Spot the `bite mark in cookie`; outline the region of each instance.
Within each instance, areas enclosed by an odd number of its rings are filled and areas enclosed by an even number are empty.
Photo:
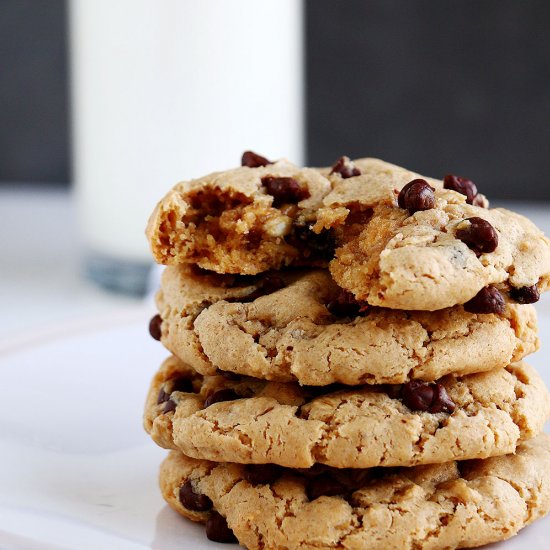
[[[221,273],[253,274],[294,263],[301,259],[301,251],[290,243],[295,227],[301,227],[312,222],[324,196],[330,191],[331,184],[320,171],[306,168],[302,169],[284,160],[271,163],[264,158],[249,152],[243,155],[243,167],[212,174],[196,180],[180,183],[173,188],[157,206],[149,221],[147,233],[155,259],[162,264],[194,264]]]

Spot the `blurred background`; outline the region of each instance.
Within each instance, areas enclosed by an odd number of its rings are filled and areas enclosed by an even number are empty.
[[[142,228],[155,202],[174,182],[238,164],[241,151],[250,148],[269,157],[285,156],[297,162],[326,166],[339,156],[377,156],[434,177],[453,172],[471,178],[493,203],[511,205],[546,226],[550,192],[546,171],[550,139],[550,3],[543,0],[413,0],[280,0],[256,1],[118,0],[0,0],[0,232],[1,236],[0,289],[4,313],[0,318],[0,335],[77,316],[134,306],[145,291],[150,262]]]

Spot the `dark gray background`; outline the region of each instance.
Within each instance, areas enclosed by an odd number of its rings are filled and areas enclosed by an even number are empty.
[[[550,199],[546,170],[550,149],[550,2],[543,0],[401,0],[306,0],[308,158],[312,164],[327,164],[341,154],[379,156],[436,177],[451,172],[469,176],[491,197],[510,198]],[[70,180],[67,125],[66,6],[63,0],[0,0],[0,181],[66,182]]]
[[[0,181],[20,181],[69,182],[67,79],[65,16],[65,2],[61,0],[0,0]]]

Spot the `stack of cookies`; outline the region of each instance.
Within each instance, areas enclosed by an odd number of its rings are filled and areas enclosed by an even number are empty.
[[[441,182],[376,159],[340,159],[330,168],[300,168],[284,160],[273,162],[247,151],[239,168],[178,184],[161,201],[150,218],[147,233],[155,259],[166,266],[157,298],[159,314],[152,319],[149,332],[172,353],[153,378],[146,405],[144,427],[158,445],[172,450],[160,468],[161,493],[172,508],[191,520],[205,523],[207,537],[218,542],[238,542],[248,549],[377,548],[414,549],[472,547],[508,538],[550,510],[550,438],[541,432],[550,412],[550,397],[540,377],[523,359],[538,348],[536,317],[533,304],[550,284],[550,242],[528,219],[504,209],[492,209],[471,180],[449,174]]]

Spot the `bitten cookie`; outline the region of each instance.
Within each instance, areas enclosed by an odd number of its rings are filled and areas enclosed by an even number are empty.
[[[437,310],[469,302],[487,287],[496,292],[490,285],[498,285],[501,291],[520,303],[531,303],[538,300],[538,293],[547,289],[550,279],[550,242],[534,224],[524,217],[504,209],[485,209],[486,201],[478,195],[472,182],[451,175],[437,185],[432,179],[420,177],[403,186],[403,169],[384,163],[384,168],[373,161],[362,167],[362,175],[341,180],[323,200],[325,207],[318,212],[315,231],[337,231],[337,241],[340,245],[330,266],[331,273],[338,284],[371,305],[404,310]],[[497,311],[503,307],[504,297],[480,296],[476,302],[469,305],[472,310]],[[369,176],[373,187],[379,187],[379,181],[386,181],[386,197],[382,199],[361,181]],[[390,194],[391,181],[396,182]]]
[[[247,463],[274,463],[289,467],[311,467],[315,462],[337,467],[408,466],[460,459],[482,458],[514,452],[519,442],[539,434],[550,412],[550,399],[544,384],[534,369],[522,363],[513,364],[505,368],[459,378],[447,376],[432,384],[417,382],[394,386],[328,387],[303,387],[243,377],[203,376],[172,356],[163,365],[153,380],[147,400],[144,420],[145,428],[160,446],[181,450],[187,456],[217,461]]]
[[[269,466],[251,466],[195,460],[173,450],[161,466],[160,483],[163,497],[175,511],[192,520],[206,523],[207,537],[222,542],[237,540],[249,550],[268,548],[319,549],[429,549],[474,547],[506,539],[516,534],[521,528],[548,513],[550,509],[550,437],[543,434],[518,446],[516,454],[487,459],[399,469],[343,470],[316,467],[310,470],[293,470]]]
[[[467,312],[460,306],[435,312],[409,312],[371,307],[356,300],[337,286],[326,270],[304,270],[263,274],[255,277],[223,276],[185,266],[172,266],[164,271],[157,303],[162,319],[161,341],[169,350],[203,374],[215,374],[217,369],[269,380],[286,382],[295,381],[307,385],[325,385],[337,382],[352,385],[360,384],[403,383],[412,379],[435,380],[447,374],[461,375],[503,367],[522,358],[538,349],[536,314],[532,305],[508,305],[502,314],[480,314]]]
[[[361,159],[354,163],[344,156],[337,160],[331,168],[320,169],[300,168],[285,160],[273,161],[247,151],[243,156],[240,168],[210,174],[195,180],[182,182],[175,185],[157,205],[148,222],[146,233],[156,262],[169,265],[192,264],[220,273],[254,274],[292,264],[312,266],[326,265],[334,256],[337,232],[317,230],[312,232],[319,210],[324,206],[334,207],[341,198],[338,185],[347,180],[352,181],[351,188],[362,188],[362,198],[372,205],[393,200],[394,191],[420,175],[375,159]],[[323,199],[330,193],[331,198],[323,204]],[[429,180],[434,185],[442,185],[436,180]]]
[[[223,172],[217,172],[196,180],[179,183],[160,201],[150,218],[146,232],[155,260],[164,264],[195,264],[203,268],[222,273],[252,274],[294,263],[325,264],[332,258],[334,246],[328,239],[328,234],[316,235],[309,229],[323,198],[331,189],[330,181],[317,170],[298,167],[284,160],[271,163],[265,159],[251,161],[243,157],[244,166]]]

